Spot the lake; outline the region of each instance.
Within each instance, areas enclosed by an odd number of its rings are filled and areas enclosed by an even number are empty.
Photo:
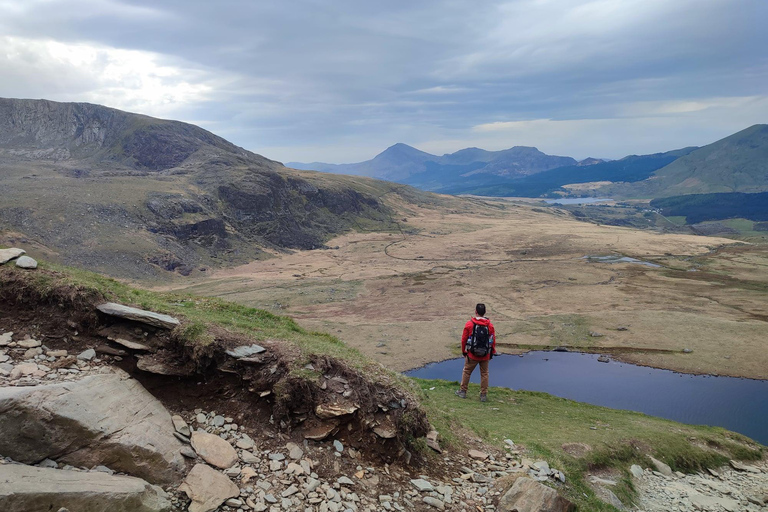
[[[604,198],[584,197],[582,198],[567,198],[549,199],[545,200],[546,203],[551,204],[572,205],[589,204],[603,202],[609,202],[614,200],[610,198]]]
[[[519,355],[499,355],[491,361],[490,386],[539,391],[582,402],[618,409],[632,410],[685,423],[719,426],[741,433],[768,446],[768,380],[760,380],[726,377],[692,375],[616,362],[602,363],[597,361],[598,355],[572,352],[536,352]],[[426,379],[460,380],[464,360],[460,358],[430,364],[404,373],[409,376]],[[473,374],[471,382],[479,383],[479,368]]]

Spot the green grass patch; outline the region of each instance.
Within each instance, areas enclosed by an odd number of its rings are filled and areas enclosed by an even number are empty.
[[[691,472],[724,464],[731,458],[746,460],[761,458],[762,448],[741,435],[716,427],[690,426],[634,412],[617,410],[581,403],[538,392],[515,391],[504,388],[491,388],[486,404],[478,401],[479,385],[470,384],[467,400],[458,399],[454,394],[458,382],[415,379],[422,390],[422,402],[432,423],[447,444],[457,449],[465,450],[458,432],[465,430],[502,450],[506,438],[526,447],[530,458],[542,458],[566,474],[568,486],[564,494],[578,505],[580,510],[601,511],[616,510],[598,499],[584,480],[590,470],[613,469],[622,475],[614,491],[627,504],[635,493],[628,470],[633,463],[650,468],[649,454],[664,461],[675,470]],[[581,457],[571,456],[562,446],[567,443],[585,443],[592,449]]]

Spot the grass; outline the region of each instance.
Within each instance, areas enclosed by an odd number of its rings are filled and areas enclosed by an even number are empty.
[[[455,449],[466,450],[460,432],[464,430],[501,450],[506,438],[526,447],[529,458],[542,458],[565,473],[568,485],[561,491],[582,510],[607,511],[615,509],[599,500],[585,481],[588,471],[609,469],[620,474],[618,485],[612,489],[625,503],[629,503],[636,493],[628,470],[632,464],[650,467],[649,454],[669,464],[675,471],[692,472],[725,464],[730,459],[756,459],[762,457],[762,448],[741,435],[716,427],[690,426],[634,412],[617,410],[581,403],[538,392],[516,391],[503,388],[491,388],[487,404],[474,399],[479,393],[479,386],[471,383],[467,400],[457,399],[453,394],[459,383],[436,380],[416,380],[423,390],[422,402],[433,425],[441,434],[442,440]],[[564,443],[586,443],[593,449],[580,459],[568,454],[563,448]]]

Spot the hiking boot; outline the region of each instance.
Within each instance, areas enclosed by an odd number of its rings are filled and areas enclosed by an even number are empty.
[[[466,391],[458,390],[455,392],[456,396],[457,396],[464,399],[468,396],[467,395]]]
[[[487,394],[480,394],[480,401],[483,402],[487,402]]]

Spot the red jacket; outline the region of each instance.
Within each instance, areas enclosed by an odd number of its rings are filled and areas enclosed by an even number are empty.
[[[489,360],[492,355],[496,355],[496,344],[495,331],[494,327],[489,319],[484,317],[472,317],[465,325],[463,331],[461,342],[461,346],[462,354],[466,354],[470,358],[474,360],[481,361]],[[491,353],[484,357],[478,357],[466,352],[466,342],[471,335],[474,329],[474,324],[483,325],[487,325],[489,328],[489,332],[491,336],[492,346]]]

